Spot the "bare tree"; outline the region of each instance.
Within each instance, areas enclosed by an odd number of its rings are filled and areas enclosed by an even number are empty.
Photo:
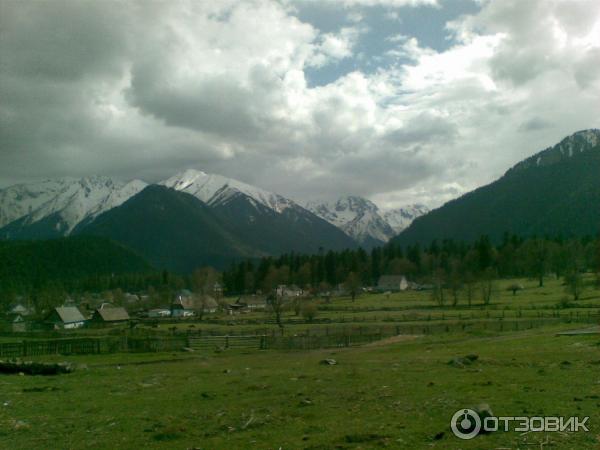
[[[268,294],[266,299],[267,307],[267,312],[274,315],[277,323],[282,333],[284,327],[281,319],[284,311],[285,300],[284,299],[283,292],[278,291],[277,287],[285,282],[288,276],[289,269],[286,265],[279,268],[271,266],[263,281],[263,291]]]
[[[576,270],[572,270],[565,275],[565,279],[566,291],[572,295],[574,301],[578,301],[584,288],[583,278],[580,272]]]
[[[301,311],[303,318],[309,322],[311,322],[314,320],[318,313],[318,309],[316,303],[312,302],[303,305]]]
[[[344,284],[345,288],[349,291],[351,296],[352,302],[354,302],[358,291],[360,287],[360,279],[358,275],[354,272],[350,272]]]
[[[432,299],[441,306],[444,306],[445,302],[445,298],[444,287],[446,275],[444,270],[441,267],[435,270],[432,281],[433,281]]]
[[[483,303],[488,306],[493,296],[495,295],[496,289],[495,278],[496,280],[496,273],[493,269],[489,268],[484,271],[480,284]]]

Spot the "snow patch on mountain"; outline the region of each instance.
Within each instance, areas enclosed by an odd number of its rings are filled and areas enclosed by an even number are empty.
[[[29,225],[37,222],[53,214],[58,214],[61,233],[68,235],[81,221],[93,219],[100,214],[121,204],[147,186],[145,182],[138,180],[134,180],[127,182],[117,181],[105,176],[95,176],[80,178],[64,178],[49,180],[33,183],[19,184],[0,190],[0,228],[18,219],[23,219],[22,225]]]
[[[344,196],[334,202],[307,202],[306,208],[339,228],[360,243],[364,243],[376,241],[380,243],[386,242],[406,227],[418,216],[429,211],[424,205],[414,205],[385,212],[381,211],[372,201],[356,196]]]
[[[526,169],[533,166],[546,166],[558,163],[574,156],[574,155],[586,152],[598,147],[600,143],[600,129],[590,129],[577,132],[565,138],[560,142],[554,146],[546,149],[520,162],[507,172]]]
[[[254,201],[279,213],[291,207],[297,206],[294,202],[279,195],[234,179],[215,174],[208,174],[198,170],[188,169],[169,178],[159,183],[170,188],[188,193],[198,198],[210,206],[225,205],[236,196],[242,194],[248,197]]]
[[[405,229],[418,217],[426,214],[430,211],[429,208],[422,204],[413,204],[398,208],[386,211],[383,215],[384,219],[392,228],[395,234],[398,234]]]

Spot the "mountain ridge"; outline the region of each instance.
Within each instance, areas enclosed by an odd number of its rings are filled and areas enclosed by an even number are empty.
[[[423,205],[409,205],[405,207],[384,211],[371,201],[359,196],[348,195],[339,198],[333,202],[324,202],[310,201],[305,204],[306,208],[339,228],[362,245],[366,247],[372,247],[383,244],[396,235],[418,216],[429,210]]]
[[[497,243],[506,232],[523,236],[543,235],[568,237],[596,235],[600,229],[600,143],[600,130],[592,129],[577,132],[562,140],[557,144],[533,155],[510,168],[502,177],[487,185],[478,188],[418,218],[392,241],[400,245],[429,244],[434,240],[450,239],[471,242],[483,235],[487,235]],[[568,146],[567,143],[578,143],[579,147]],[[589,139],[592,134],[597,139]]]

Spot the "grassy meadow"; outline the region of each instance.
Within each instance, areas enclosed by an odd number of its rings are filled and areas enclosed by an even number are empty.
[[[359,346],[305,351],[237,350],[36,357],[43,361],[69,361],[79,366],[73,374],[54,376],[0,375],[0,448],[119,449],[147,448],[182,449],[361,449],[370,448],[418,449],[600,449],[600,334],[557,336],[560,331],[591,327],[584,323],[553,322],[539,328],[499,331],[482,329],[426,335],[401,335]],[[515,296],[505,289],[513,280],[500,282],[495,299],[487,306],[475,301],[469,309],[462,300],[456,308],[435,304],[427,292],[409,292],[387,295],[363,295],[354,302],[347,298],[335,299],[317,317],[344,318],[344,323],[331,323],[331,327],[353,326],[352,317],[373,317],[356,323],[377,326],[388,316],[419,322],[441,320],[460,314],[482,320],[502,320],[499,315],[521,311],[522,317],[539,317],[539,313],[599,312],[600,294],[589,277],[587,288],[580,301],[558,308],[566,294],[559,281],[549,279],[542,289],[529,280],[519,280],[526,287]],[[450,418],[459,409],[475,406],[486,402],[496,416],[589,416],[589,432],[525,433],[495,432],[462,442],[450,431]],[[195,328],[230,330],[277,327],[273,324],[245,325],[238,316],[228,325],[194,323]],[[479,356],[475,362],[460,368],[448,361],[470,354]],[[321,324],[286,324],[287,333],[325,326]],[[243,316],[261,320],[267,315],[258,312]],[[335,359],[336,365],[319,364],[323,359]]]

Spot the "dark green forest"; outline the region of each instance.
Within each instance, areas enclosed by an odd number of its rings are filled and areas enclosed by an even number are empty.
[[[567,239],[533,238],[526,239],[505,234],[500,244],[495,245],[488,237],[483,236],[471,244],[449,240],[434,241],[428,246],[413,245],[404,247],[391,243],[368,252],[360,248],[337,252],[331,251],[310,255],[290,253],[279,256],[245,260],[235,263],[214,278],[221,279],[226,294],[235,295],[272,291],[278,284],[295,284],[316,294],[340,288],[353,294],[363,287],[376,285],[380,275],[403,274],[409,280],[439,293],[469,290],[475,284],[498,278],[519,277],[535,278],[542,286],[546,277],[551,276],[577,281],[582,273],[587,271],[600,272],[600,240],[596,238]],[[125,292],[146,292],[156,304],[167,304],[177,290],[184,288],[197,290],[202,269],[185,275],[154,270],[136,253],[108,239],[92,237],[74,237],[45,241],[22,241],[0,242],[0,297],[4,306],[21,296],[45,306],[62,304],[66,297],[95,293],[119,297]]]
[[[301,287],[322,291],[329,290],[341,284],[351,290],[359,286],[374,286],[382,274],[403,274],[410,280],[431,285],[460,286],[486,278],[511,277],[535,277],[541,285],[548,274],[560,277],[570,273],[597,270],[600,263],[600,240],[590,238],[574,239],[522,238],[505,234],[500,244],[495,245],[488,237],[483,236],[471,244],[450,240],[434,241],[428,246],[413,245],[404,247],[391,243],[368,252],[362,249],[322,253],[315,255],[288,254],[275,258],[264,258],[257,262],[249,260],[233,265],[223,273],[223,281],[228,292],[249,293],[258,290],[267,291],[277,284],[296,284]]]
[[[40,289],[50,285],[57,285],[72,290],[82,278],[105,276],[116,277],[126,274],[138,274],[151,272],[152,268],[140,255],[118,243],[102,237],[70,237],[50,240],[26,241],[0,241],[0,288],[4,291],[11,290],[18,291]]]

